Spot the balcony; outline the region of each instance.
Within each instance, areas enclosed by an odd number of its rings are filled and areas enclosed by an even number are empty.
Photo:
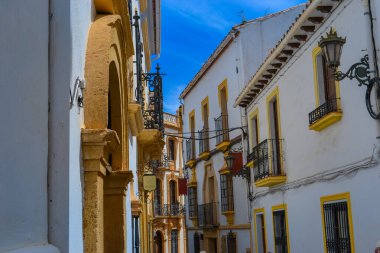
[[[139,83],[136,92],[136,98],[138,102],[141,106],[142,114],[144,122],[144,128],[142,132],[138,135],[138,141],[140,145],[145,146],[153,147],[157,152],[161,152],[162,148],[164,144],[162,139],[163,139],[164,124],[163,123],[163,105],[162,82],[162,75],[159,71],[160,69],[158,65],[157,65],[155,73],[145,73],[141,74],[141,82],[145,82],[149,90],[149,96],[145,98],[145,91],[142,85],[139,89]]]
[[[230,144],[229,134],[228,119],[228,115],[223,115],[223,114],[217,118],[215,118],[215,126],[216,144],[216,148],[221,151],[224,152],[225,152]]]
[[[156,204],[155,202],[154,211],[154,216],[157,217],[182,217],[185,211],[184,206],[178,203],[168,204]]]
[[[195,158],[195,141],[191,139],[190,139],[186,141],[186,156],[187,160],[186,165],[192,168],[196,161]]]
[[[341,120],[343,114],[341,110],[340,109],[340,100],[336,98],[335,99],[331,99],[327,101],[316,109],[309,113],[309,129],[317,131],[320,131],[324,129],[338,121]]]
[[[248,164],[251,163],[253,168],[255,185],[258,187],[269,187],[280,184],[284,183],[286,180],[286,176],[284,172],[283,165],[282,143],[282,139],[267,139],[257,145],[248,156]]]
[[[210,156],[209,139],[209,135],[208,128],[203,128],[202,130],[198,132],[199,140],[199,157],[200,159],[207,160]]]
[[[218,221],[218,212],[217,214],[218,206],[218,202],[211,202],[213,203],[208,203],[200,205],[198,205],[198,223],[199,227],[210,229],[211,228],[215,228],[219,226]]]

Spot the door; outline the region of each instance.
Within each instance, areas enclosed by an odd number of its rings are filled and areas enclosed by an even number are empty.
[[[217,239],[215,238],[208,238],[208,249],[207,253],[217,253]]]

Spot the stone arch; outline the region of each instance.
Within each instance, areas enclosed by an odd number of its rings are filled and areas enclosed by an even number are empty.
[[[84,92],[84,122],[86,129],[110,129],[115,130],[120,141],[121,145],[115,148],[111,155],[105,153],[105,157],[111,163],[114,170],[124,170],[128,166],[127,123],[127,107],[128,99],[127,70],[127,53],[120,16],[116,15],[108,15],[104,16],[98,16],[90,28],[87,47],[85,70],[86,88]]]

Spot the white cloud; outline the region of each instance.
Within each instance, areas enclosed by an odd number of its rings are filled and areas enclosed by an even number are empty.
[[[211,28],[215,30],[223,33],[231,27],[231,23],[226,17],[223,12],[219,7],[220,4],[223,4],[224,1],[220,0],[219,1],[211,0],[190,0],[192,1],[184,0],[165,0],[161,2],[167,9],[174,13],[183,17],[193,24],[197,25]]]

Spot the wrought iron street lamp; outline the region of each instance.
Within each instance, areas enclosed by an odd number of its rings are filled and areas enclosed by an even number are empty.
[[[320,42],[319,40],[319,45],[321,48],[328,65],[334,70],[335,80],[340,81],[347,77],[351,80],[355,78],[359,82],[359,86],[365,85],[367,88],[365,97],[367,109],[371,117],[375,119],[380,119],[380,112],[376,112],[371,102],[371,93],[374,86],[379,89],[380,78],[377,76],[371,78],[370,72],[369,59],[368,55],[366,55],[362,58],[360,62],[353,64],[346,73],[336,70],[340,65],[340,60],[342,52],[342,48],[346,41],[346,39],[338,36],[336,31],[332,29],[327,33],[325,38],[322,36]]]
[[[253,193],[251,189],[251,170],[248,166],[244,166],[238,170],[234,171],[234,170],[236,159],[233,155],[233,153],[240,153],[242,152],[242,148],[237,148],[239,149],[230,149],[226,155],[224,157],[227,167],[232,176],[236,177],[240,177],[244,178],[247,182],[248,190],[248,198],[251,200],[253,197]]]

